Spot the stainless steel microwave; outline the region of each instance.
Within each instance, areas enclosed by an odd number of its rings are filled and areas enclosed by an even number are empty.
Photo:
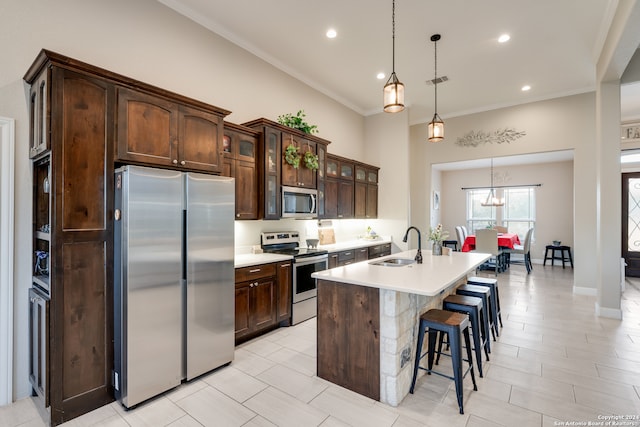
[[[317,218],[317,190],[313,189],[300,188],[294,187],[282,186],[282,218]]]

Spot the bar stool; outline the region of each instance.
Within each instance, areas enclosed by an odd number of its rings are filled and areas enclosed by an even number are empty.
[[[549,258],[551,261],[551,265],[554,266],[554,260],[561,260],[563,269],[565,268],[565,262],[568,261],[573,269],[573,262],[571,254],[571,250],[570,246],[560,245],[547,245],[545,248],[545,255],[543,263],[543,266],[546,266],[546,262]],[[556,251],[560,251],[560,256],[556,256]]]
[[[413,394],[419,368],[425,371],[429,374],[433,373],[454,380],[460,415],[463,414],[463,378],[470,371],[474,389],[477,390],[473,367],[473,359],[470,342],[469,331],[469,321],[467,316],[463,314],[439,309],[432,309],[420,316],[419,332],[412,381],[409,393]],[[450,340],[451,355],[444,355],[452,357],[453,377],[433,370],[434,358],[436,351],[436,344],[438,333],[447,333]],[[461,332],[464,337],[467,353],[467,359],[463,359],[462,354]],[[428,353],[422,354],[425,332],[428,332]],[[420,360],[428,354],[428,368],[420,367]],[[463,374],[462,360],[468,361],[469,367]]]
[[[494,341],[496,341],[496,336],[500,336],[496,324],[497,317],[492,309],[491,302],[491,290],[489,287],[467,284],[459,286],[456,290],[456,294],[482,298],[483,302],[483,307],[486,307],[486,314],[485,319],[488,319],[488,330],[490,330]]]
[[[458,241],[456,240],[443,240],[442,244],[444,248],[445,247],[449,247],[454,251],[458,251],[458,245],[457,247]]]
[[[479,376],[483,378],[482,361],[482,349],[484,348],[487,362],[489,361],[488,332],[484,330],[484,324],[483,320],[484,312],[481,298],[459,295],[449,295],[443,301],[443,310],[447,310],[467,314],[470,320],[475,353],[476,353],[476,364],[478,368]],[[441,334],[438,352],[441,351],[444,335],[445,334]],[[436,364],[438,364],[440,355],[437,356]]]
[[[500,327],[503,327],[503,324],[501,316],[501,311],[499,294],[498,283],[497,279],[493,278],[477,277],[468,277],[467,280],[467,284],[471,284],[481,286],[486,286],[490,288],[492,293],[491,300],[492,308],[497,315],[499,321]]]

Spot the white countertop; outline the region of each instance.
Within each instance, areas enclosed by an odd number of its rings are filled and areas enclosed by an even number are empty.
[[[238,253],[236,252],[234,260],[234,267],[237,268],[282,261],[293,259],[293,256],[270,253],[262,253],[258,254],[248,253]],[[319,245],[318,248],[334,252],[378,245],[392,242],[391,238],[386,238],[382,237],[374,240],[366,239],[357,239],[329,245]]]
[[[492,255],[473,252],[451,252],[451,256],[432,256],[430,250],[422,250],[423,260],[422,264],[415,263],[402,266],[380,266],[371,264],[385,259],[400,258],[415,259],[416,250],[411,250],[384,257],[313,273],[311,277],[332,281],[429,296],[435,296],[487,260]]]
[[[237,268],[269,263],[291,260],[294,257],[287,255],[278,254],[270,253],[261,253],[259,254],[236,254],[234,260],[234,267]]]

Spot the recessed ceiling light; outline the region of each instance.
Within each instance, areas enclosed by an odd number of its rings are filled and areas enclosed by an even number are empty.
[[[526,85],[522,86],[521,90],[524,91],[528,91],[532,88],[531,87],[530,85]]]
[[[376,75],[377,79],[381,80],[385,78],[385,73],[381,72],[380,72]]]
[[[326,37],[332,39],[336,37],[337,35],[337,33],[335,29],[328,29],[326,33]]]
[[[510,35],[506,34],[502,34],[498,39],[499,44],[500,43],[504,43],[510,40]]]

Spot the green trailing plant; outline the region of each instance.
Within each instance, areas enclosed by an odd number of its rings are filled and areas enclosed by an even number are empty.
[[[305,166],[309,169],[314,171],[318,169],[319,168],[318,155],[315,154],[311,151],[307,151],[304,155],[304,160]]]
[[[318,133],[317,126],[308,124],[305,119],[306,115],[303,110],[299,110],[295,115],[291,114],[291,113],[278,116],[277,121],[281,124],[288,127],[300,130],[305,133],[309,134]]]
[[[297,169],[300,164],[300,160],[301,156],[298,148],[292,143],[286,147],[284,155],[286,162],[292,166]]]

